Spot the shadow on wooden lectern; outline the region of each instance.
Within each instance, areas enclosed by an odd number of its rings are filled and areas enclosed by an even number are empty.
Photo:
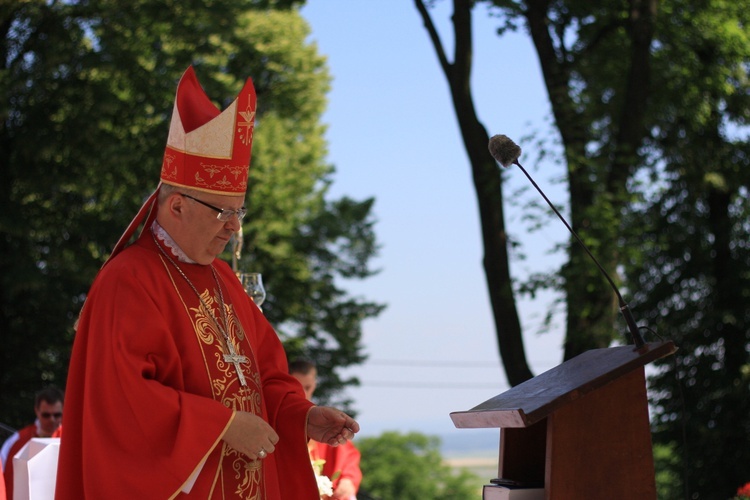
[[[555,500],[624,499],[631,500],[656,499],[656,491],[644,367],[652,361],[673,354],[676,350],[674,342],[648,343],[639,348],[631,345],[588,351],[497,396],[467,411],[452,412],[450,416],[456,428],[500,428],[498,478],[530,485],[544,485],[545,498]]]

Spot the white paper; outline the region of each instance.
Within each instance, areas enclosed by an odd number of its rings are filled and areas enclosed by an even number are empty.
[[[13,458],[14,477],[13,500],[48,500],[54,498],[60,438],[32,438]]]

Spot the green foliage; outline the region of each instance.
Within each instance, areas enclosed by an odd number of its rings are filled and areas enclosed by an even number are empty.
[[[677,471],[680,462],[679,457],[675,456],[674,446],[655,444],[653,447],[653,452],[655,468],[655,480],[658,500],[678,500],[683,498],[681,487],[680,475]]]
[[[750,206],[746,188],[740,188],[732,197],[716,197],[705,191],[699,194],[685,182],[672,182],[669,189],[658,193],[655,200],[637,218],[644,259],[629,264],[630,275],[642,285],[638,295],[638,310],[653,328],[674,340],[679,349],[673,358],[656,363],[663,371],[651,377],[654,436],[655,442],[674,445],[680,463],[677,469],[684,489],[694,498],[728,498],[736,488],[747,480],[747,465],[750,461],[750,320],[746,306],[750,291],[750,255],[746,244]],[[728,206],[708,198],[732,200]],[[728,234],[722,228],[731,226]]]
[[[361,323],[379,313],[382,306],[349,296],[340,288],[345,279],[362,279],[372,274],[367,263],[377,250],[371,212],[373,200],[326,199],[334,168],[325,163],[326,147],[320,121],[330,80],[324,59],[306,39],[310,31],[296,9],[300,1],[208,0],[169,2],[162,0],[119,0],[48,2],[43,0],[1,1],[0,10],[3,43],[0,47],[0,92],[7,98],[0,103],[0,160],[4,176],[0,189],[0,320],[3,326],[3,348],[0,353],[0,421],[18,427],[32,418],[32,394],[46,384],[64,385],[75,320],[93,277],[139,206],[156,185],[177,81],[187,66],[193,63],[208,94],[223,108],[234,97],[248,75],[254,77],[259,105],[248,201],[250,216],[245,226],[246,246],[241,268],[264,272],[270,296],[264,306],[269,318],[300,351],[316,356],[326,380],[320,395],[333,397],[348,381],[339,380],[333,368],[361,362]]]
[[[655,363],[661,371],[650,379],[655,443],[670,450],[669,460],[661,462],[671,490],[666,498],[729,498],[747,479],[750,456],[750,272],[750,136],[750,31],[750,12],[744,3],[730,0],[676,0],[641,2],[567,0],[556,2],[490,0],[502,12],[501,31],[525,24],[535,42],[567,163],[573,225],[609,271],[622,271],[624,288],[632,292],[631,306],[640,322],[674,340],[679,349],[674,357]],[[573,253],[563,272],[568,312],[566,355],[604,341],[612,323],[604,297],[612,297],[606,288],[598,288],[590,262]]]
[[[671,447],[677,460],[671,470],[680,480],[679,492],[691,498],[729,498],[748,478],[747,465],[750,461],[750,316],[747,305],[750,294],[750,250],[747,243],[750,232],[750,146],[747,135],[750,101],[750,80],[746,69],[750,54],[750,35],[745,28],[750,20],[750,14],[743,6],[727,1],[696,2],[676,0],[665,4],[665,16],[661,18],[659,49],[654,55],[659,81],[651,109],[653,134],[648,144],[651,167],[641,203],[633,207],[626,226],[641,251],[626,264],[627,277],[637,291],[638,309],[653,328],[673,339],[679,348],[674,358],[656,363],[662,370],[651,379],[655,442]]]
[[[449,466],[444,464],[439,449],[440,439],[435,436],[429,436],[415,432],[404,434],[393,432],[386,432],[377,437],[362,438],[357,444],[362,454],[361,463],[363,478],[361,489],[373,497],[384,500],[398,499],[403,500],[450,500],[476,497],[482,493],[475,487],[477,477],[464,469],[455,475]]]
[[[621,244],[621,216],[636,196],[629,189],[629,182],[639,166],[640,148],[648,129],[644,122],[646,105],[650,88],[649,57],[655,13],[646,7],[648,2],[637,3],[605,0],[594,4],[584,0],[567,0],[559,2],[540,2],[509,0],[486,0],[493,14],[499,17],[499,34],[522,27],[529,33],[538,54],[556,128],[560,135],[570,200],[567,217],[572,227],[616,282],[620,283],[619,266],[627,251]],[[539,287],[562,288],[567,303],[566,334],[564,358],[568,359],[589,349],[607,347],[614,341],[629,341],[610,286],[575,240],[571,237],[567,250],[569,259],[556,275],[541,281],[537,275],[521,286],[522,291],[534,293]]]

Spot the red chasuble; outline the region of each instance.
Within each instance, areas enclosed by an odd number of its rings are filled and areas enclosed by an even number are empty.
[[[162,254],[147,229],[140,239],[103,267],[86,300],[75,339],[66,390],[65,427],[61,442],[56,493],[56,500],[107,499],[165,499],[170,498],[289,500],[319,499],[307,449],[306,422],[310,405],[297,381],[287,373],[287,361],[278,336],[246,294],[228,265],[218,259],[212,264],[221,287],[220,295],[210,266],[181,263],[165,248],[199,293],[202,301],[187,281]],[[236,410],[258,413],[280,434],[276,451],[263,460],[254,461],[230,448],[221,440]],[[212,315],[223,327],[226,316],[229,337],[236,353],[244,357],[241,367],[247,386],[241,386],[235,365],[224,358],[229,351]],[[220,310],[223,295],[225,314]]]

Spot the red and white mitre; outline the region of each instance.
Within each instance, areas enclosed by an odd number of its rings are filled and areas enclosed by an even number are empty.
[[[161,171],[161,181],[167,184],[220,194],[242,194],[246,193],[256,108],[256,96],[252,82],[249,78],[238,96],[224,111],[220,111],[210,100],[199,83],[193,68],[189,66],[178,85],[165,153]]]
[[[244,195],[247,189],[248,176],[256,109],[256,95],[252,80],[248,78],[236,99],[222,112],[211,101],[200,84],[191,65],[184,73],[178,84],[170,127],[162,165],[160,179],[161,183],[224,195]],[[144,228],[148,227],[155,217],[159,186],[156,191],[148,198],[117,243],[108,260],[112,258],[125,247],[136,230],[145,220]]]

